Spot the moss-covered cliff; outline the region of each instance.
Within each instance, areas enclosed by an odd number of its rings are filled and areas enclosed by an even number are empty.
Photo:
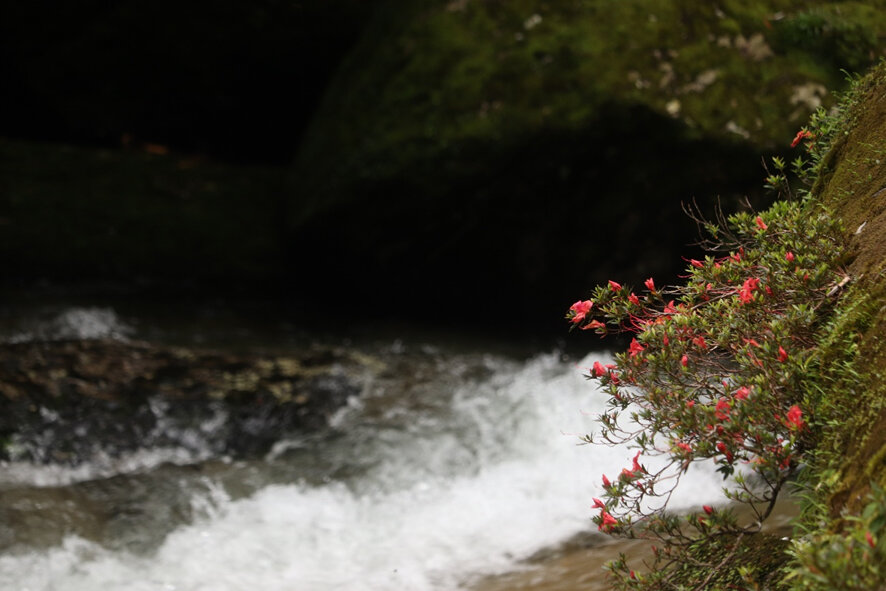
[[[695,197],[708,206],[720,195],[733,207],[737,197],[755,193],[760,177],[759,154],[785,147],[815,107],[832,103],[828,91],[842,84],[841,68],[861,68],[881,54],[886,32],[886,5],[854,2],[730,2],[715,4],[633,1],[540,2],[438,1],[421,3],[386,2],[335,79],[302,145],[293,180],[294,199],[289,218],[294,234],[293,255],[301,270],[334,292],[351,293],[355,285],[372,282],[377,305],[464,304],[465,293],[480,292],[521,312],[558,309],[567,296],[615,274],[635,281],[653,272],[676,275],[678,257],[694,234],[679,205]]]
[[[837,517],[846,511],[858,513],[874,483],[886,488],[886,308],[883,304],[886,299],[886,64],[882,64],[857,85],[833,147],[824,162],[824,168],[815,189],[820,198],[833,207],[845,225],[852,256],[845,269],[851,286],[843,298],[843,310],[834,334],[844,339],[854,339],[857,344],[856,370],[860,378],[843,389],[828,393],[828,410],[836,419],[820,449],[826,462],[832,516]]]

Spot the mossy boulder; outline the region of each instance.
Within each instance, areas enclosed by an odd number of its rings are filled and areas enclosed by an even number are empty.
[[[839,516],[845,511],[858,512],[865,502],[872,482],[886,488],[886,339],[886,308],[882,306],[886,293],[886,64],[881,64],[860,82],[853,92],[841,131],[827,157],[815,190],[836,212],[845,224],[852,258],[846,269],[848,285],[839,333],[854,340],[857,345],[856,368],[860,379],[843,390],[830,393],[827,398],[834,415],[842,420],[831,425],[821,446],[823,457],[829,458],[826,484],[832,492],[830,503],[833,516]]]
[[[385,2],[332,84],[302,145],[292,178],[295,195],[288,220],[295,235],[291,250],[300,270],[334,294],[369,294],[373,307],[467,309],[488,316],[506,299],[511,311],[541,310],[548,316],[574,294],[612,275],[634,281],[654,273],[677,274],[672,264],[695,236],[679,205],[695,199],[708,210],[720,195],[732,210],[741,196],[755,198],[762,176],[758,155],[784,148],[815,107],[830,104],[829,89],[841,86],[844,67],[864,67],[882,53],[886,24],[885,3],[733,2],[687,7],[678,2],[619,1],[615,2],[442,0],[424,3]],[[469,301],[474,293],[484,293],[493,304]]]

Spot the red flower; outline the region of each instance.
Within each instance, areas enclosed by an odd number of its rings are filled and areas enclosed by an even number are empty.
[[[702,350],[706,350],[707,348],[706,342],[703,336],[699,336],[692,339],[692,342]]]
[[[683,367],[687,367],[688,365],[688,356],[684,354],[681,358],[681,364]]]
[[[677,442],[673,445],[678,448],[684,452],[688,454],[692,452],[692,449],[690,445],[684,442]]]
[[[710,505],[703,505],[703,509],[707,515],[709,515],[713,514],[714,510],[713,509]]]
[[[695,403],[694,399],[689,401],[687,401],[687,407],[691,409],[692,408],[694,407]]]
[[[614,527],[618,525],[617,520],[609,513],[605,510],[601,510],[600,518],[601,516],[601,522],[597,530],[604,530],[608,532]]]
[[[703,268],[704,264],[703,262],[695,259],[690,259],[690,264],[695,267],[698,268]]]
[[[640,302],[638,297],[633,293],[631,293],[628,297],[629,302],[635,305],[640,305]]]
[[[630,357],[634,357],[646,349],[634,338],[630,344],[629,349]]]
[[[794,430],[794,429],[799,430],[803,428],[805,424],[802,418],[802,411],[797,405],[793,405],[789,410],[787,414],[787,418],[785,424],[789,429]]]
[[[789,251],[789,252],[786,253],[785,258],[788,262],[793,262],[795,259],[795,257],[793,253]]]
[[[601,500],[597,498],[593,498],[593,502],[594,502],[593,508],[597,508],[604,509],[606,508],[606,506]]]
[[[639,473],[645,472],[645,471],[640,464],[639,465],[638,459],[641,454],[641,451],[638,451],[634,457],[633,459],[633,463],[632,468],[633,472],[641,472]]]
[[[753,291],[757,289],[760,282],[758,278],[751,277],[745,280],[739,294],[740,300],[744,305],[753,301]]]
[[[734,396],[736,400],[744,400],[748,398],[750,391],[748,388],[743,386],[739,388],[736,392]]]
[[[605,328],[605,324],[598,320],[593,320],[581,327],[581,330],[587,330],[592,329]]]
[[[729,418],[730,406],[726,398],[720,398],[717,403],[715,410],[715,415],[718,420],[725,420]]]
[[[609,489],[612,485],[608,478],[607,478],[605,474],[603,474],[602,477],[602,482],[604,487]]]
[[[609,280],[609,286],[612,291],[620,291],[623,287],[618,283],[612,280]]]
[[[615,366],[611,365],[605,366],[598,361],[594,361],[593,368],[594,377],[600,377],[607,374],[611,375],[611,369]]]
[[[756,216],[755,221],[756,225],[762,230],[766,230],[768,227],[764,222],[760,216]]]
[[[804,138],[814,138],[814,135],[805,129],[801,129],[796,135],[794,139],[791,144],[792,148],[797,146]]]
[[[648,278],[644,283],[647,289],[651,291],[656,291],[654,283],[653,278]]]
[[[871,548],[875,548],[876,544],[870,531],[866,531],[865,536],[866,540],[868,544]]]
[[[783,347],[780,346],[778,352],[778,357],[779,361],[783,363],[784,362],[788,359],[788,354]]]
[[[573,312],[572,322],[577,323],[581,322],[592,308],[593,304],[592,300],[576,301],[570,308],[570,311]]]

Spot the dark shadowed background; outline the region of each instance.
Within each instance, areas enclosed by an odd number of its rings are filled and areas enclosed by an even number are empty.
[[[709,214],[718,200],[730,212],[745,199],[763,206],[761,157],[783,152],[813,109],[831,104],[848,71],[861,70],[881,56],[886,23],[880,3],[792,1],[699,3],[623,1],[331,0],[223,2],[87,1],[72,3],[22,2],[7,6],[0,22],[0,259],[4,289],[17,293],[75,290],[153,298],[271,299],[306,317],[332,322],[390,318],[410,322],[470,324],[560,332],[563,311],[596,283],[612,278],[637,285],[649,275],[661,283],[674,279],[693,251],[697,231],[680,206],[694,200]]]

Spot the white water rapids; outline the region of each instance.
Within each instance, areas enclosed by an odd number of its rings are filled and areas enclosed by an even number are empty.
[[[591,498],[602,496],[601,473],[612,477],[631,462],[632,450],[578,445],[578,437],[597,428],[594,418],[603,408],[604,397],[580,370],[602,356],[594,354],[580,361],[563,359],[557,353],[516,360],[502,355],[451,352],[434,346],[397,343],[379,347],[371,353],[396,371],[383,372],[335,418],[327,434],[280,443],[265,460],[252,462],[216,461],[197,475],[161,472],[171,463],[185,464],[206,459],[178,457],[174,450],[147,450],[127,459],[70,469],[16,465],[0,468],[0,488],[38,491],[52,485],[54,494],[112,481],[126,510],[156,515],[175,502],[162,497],[170,486],[184,490],[192,511],[178,522],[167,522],[152,534],[157,541],[140,545],[115,542],[115,535],[127,539],[151,516],[130,520],[125,528],[98,527],[93,535],[63,531],[50,543],[12,544],[0,557],[0,588],[21,591],[266,591],[387,590],[436,591],[457,589],[483,575],[518,569],[522,559],[593,528]],[[686,475],[674,510],[721,500],[719,475],[702,470]],[[122,519],[116,509],[101,519]]]

